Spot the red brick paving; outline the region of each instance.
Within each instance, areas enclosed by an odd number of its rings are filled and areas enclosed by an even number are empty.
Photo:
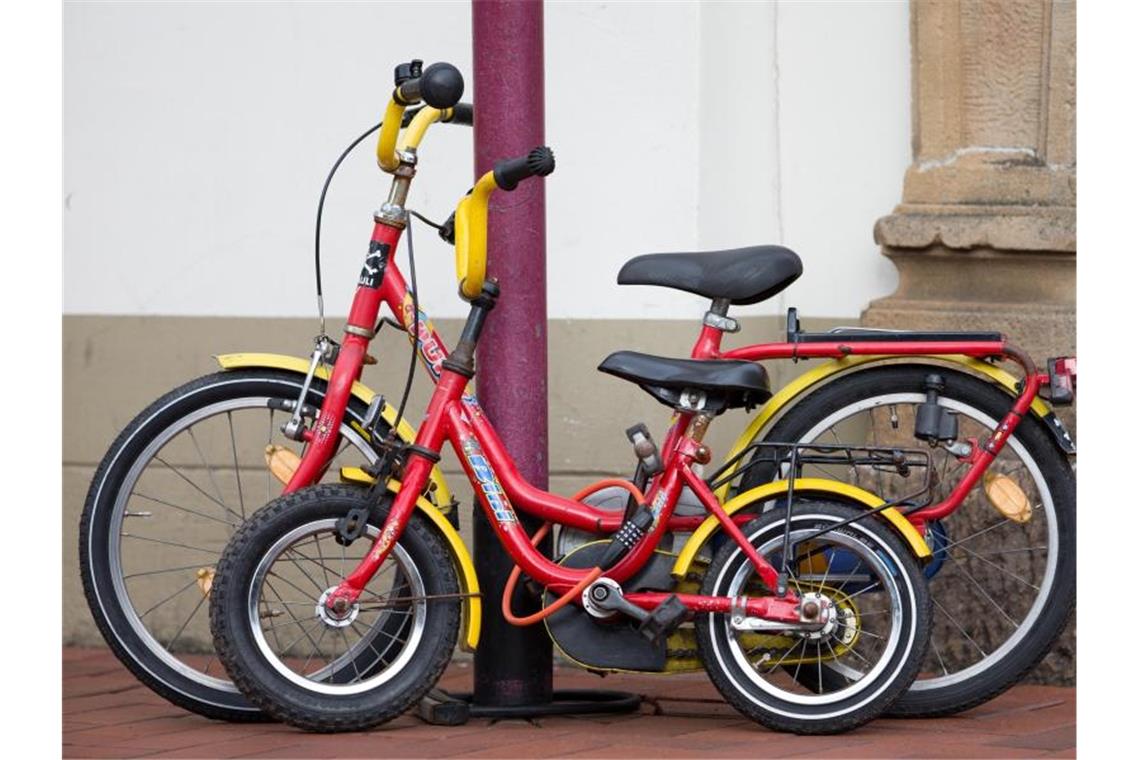
[[[545,718],[533,722],[473,720],[463,727],[433,727],[408,714],[371,732],[335,736],[307,734],[275,723],[231,724],[208,720],[174,707],[138,683],[107,650],[65,649],[63,653],[63,756],[69,758],[123,758],[144,757],[195,758],[268,757],[293,758],[402,757],[542,757],[609,758],[830,757],[857,758],[899,757],[976,758],[1075,757],[1075,690],[1055,687],[1020,686],[988,704],[953,718],[921,721],[879,720],[849,734],[833,737],[801,737],[770,732],[745,720],[723,703],[703,674],[665,677],[612,675],[603,680],[575,669],[556,670],[558,688],[604,688],[641,693],[649,699],[638,714]],[[470,663],[455,662],[440,685],[460,691],[470,687]]]

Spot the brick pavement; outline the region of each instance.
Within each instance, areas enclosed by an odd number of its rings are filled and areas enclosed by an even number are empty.
[[[665,677],[612,675],[604,679],[572,669],[558,669],[555,676],[558,688],[603,688],[637,692],[648,697],[639,714],[546,718],[532,722],[474,720],[462,727],[435,727],[408,715],[370,732],[345,735],[310,735],[273,723],[229,724],[207,720],[170,705],[137,682],[106,649],[64,649],[63,654],[63,757],[120,758],[147,757],[194,758],[268,757],[295,758],[398,757],[704,757],[957,757],[1075,757],[1075,690],[1056,687],[1020,685],[995,701],[957,717],[927,721],[879,720],[849,734],[833,737],[801,737],[770,732],[745,720],[722,702],[704,674]],[[440,684],[446,689],[470,689],[470,662],[455,662]]]

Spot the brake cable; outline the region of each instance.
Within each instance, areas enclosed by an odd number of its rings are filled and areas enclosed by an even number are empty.
[[[316,217],[314,249],[315,253],[315,276],[317,303],[320,323],[320,335],[326,335],[321,268],[321,233],[323,209],[327,193],[332,180],[342,163],[352,151],[367,138],[381,128],[383,122],[381,121],[356,138],[340,155],[333,165],[323,185],[319,198]]]
[[[321,237],[323,210],[328,190],[335,175],[342,163],[355,148],[382,127],[382,121],[370,128],[355,139],[344,149],[332,166],[325,180],[319,197],[316,217],[314,243],[315,282],[321,336],[326,335],[326,324],[323,299],[321,256]],[[397,414],[388,434],[388,452],[394,451],[398,428],[402,420],[414,378],[415,364],[419,343],[419,314],[417,285],[411,219],[406,226],[412,291],[413,321],[411,338],[412,347],[405,386]],[[409,211],[412,215],[437,229],[441,227],[417,212]]]

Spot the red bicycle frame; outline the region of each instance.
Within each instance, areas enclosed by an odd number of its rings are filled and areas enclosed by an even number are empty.
[[[343,340],[315,426],[302,434],[309,445],[285,491],[293,491],[318,481],[337,449],[339,431],[353,382],[359,379],[382,304],[386,304],[408,332],[436,388],[402,476],[403,485],[369,554],[329,598],[329,604],[342,597],[352,602],[381,565],[409,519],[445,439],[455,449],[503,546],[526,574],[558,593],[576,585],[589,571],[558,566],[535,549],[517,519],[513,506],[546,521],[599,533],[612,533],[620,528],[623,514],[599,509],[537,489],[526,482],[467,387],[468,378],[443,366],[449,353],[424,311],[416,312],[409,289],[392,256],[403,228],[378,219],[373,230],[370,258],[354,296]],[[965,459],[972,466],[944,501],[909,513],[908,518],[920,531],[926,521],[944,517],[962,504],[1026,413],[1048,375],[1038,373],[1028,357],[1004,341],[849,341],[759,344],[721,352],[722,329],[705,324],[693,349],[692,358],[760,361],[769,359],[840,358],[851,355],[908,356],[963,355],[980,359],[995,357],[1014,359],[1025,370],[1023,389],[993,434]],[[649,534],[605,574],[620,583],[633,576],[647,561],[667,531],[692,529],[706,518],[672,515],[683,487],[687,486],[745,553],[769,588],[776,588],[777,571],[756,552],[736,524],[751,519],[750,515],[727,516],[707,484],[690,469],[700,440],[692,435],[693,413],[677,413],[662,446],[665,468],[652,482],[645,499],[656,517]],[[785,597],[748,599],[744,610],[749,616],[799,623],[796,597],[790,590]],[[690,610],[730,613],[734,601],[726,597],[679,595]],[[631,602],[650,609],[661,601],[661,594],[633,593],[626,595]]]

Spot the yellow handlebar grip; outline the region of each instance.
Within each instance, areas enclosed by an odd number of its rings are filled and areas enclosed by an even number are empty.
[[[483,175],[469,194],[463,198],[457,206],[455,222],[456,271],[462,297],[473,299],[481,293],[486,274],[487,250],[487,224],[489,196],[497,187],[493,170]]]
[[[386,109],[377,145],[377,162],[384,171],[392,172],[400,165],[396,155],[396,145],[402,122],[405,106],[398,103],[394,97],[389,102]]]

